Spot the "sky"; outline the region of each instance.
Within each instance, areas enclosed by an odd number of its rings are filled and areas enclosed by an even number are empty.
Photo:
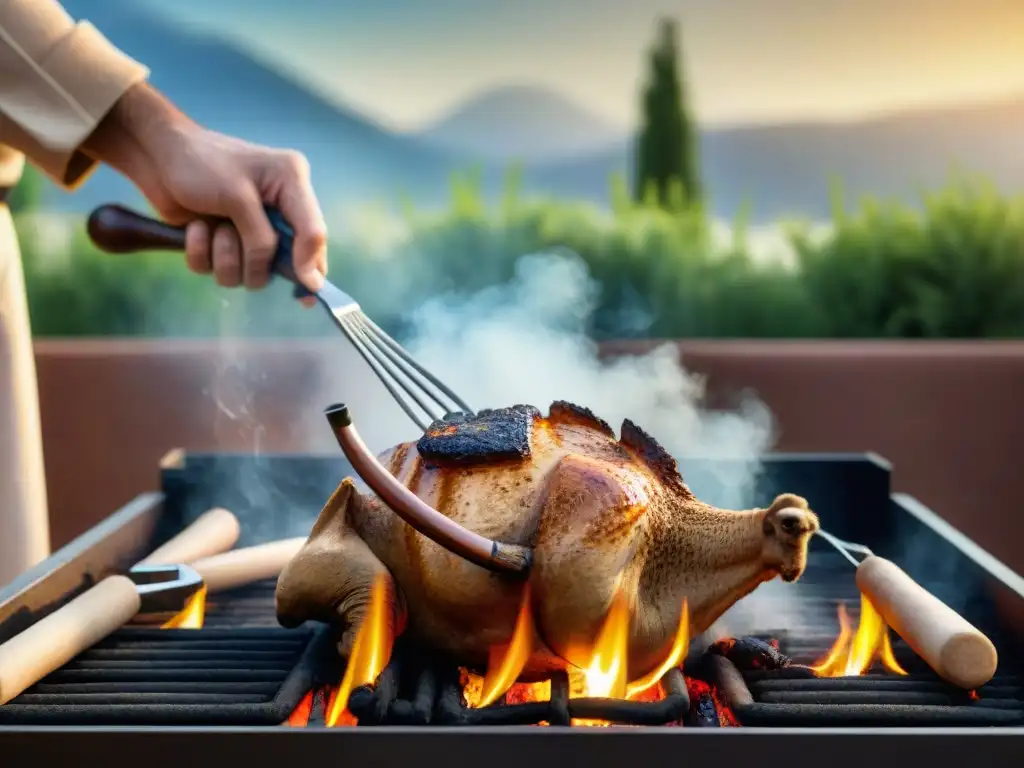
[[[287,0],[136,0],[172,18],[233,39],[263,59],[302,77],[318,90],[396,130],[416,130],[436,120],[473,95],[501,85],[538,85],[553,89],[616,126],[628,126],[635,118],[646,50],[660,15],[669,14],[681,23],[692,102],[698,119],[709,125],[782,122],[803,119],[848,120],[906,108],[991,100],[1024,94],[1024,0]]]

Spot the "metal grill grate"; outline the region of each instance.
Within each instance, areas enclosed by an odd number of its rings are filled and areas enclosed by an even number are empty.
[[[905,677],[874,675],[846,678],[814,679],[788,679],[779,672],[745,673],[744,679],[754,700],[753,704],[733,708],[737,718],[743,726],[798,727],[938,727],[1003,726],[1024,724],[1024,692],[1017,677],[998,677],[978,692],[978,699],[973,701],[968,693],[949,685],[930,674],[916,674]]]
[[[232,594],[226,593],[208,605],[207,621],[202,629],[125,628],[111,635],[0,708],[0,724],[125,725],[276,725],[282,723],[309,690],[319,683],[320,660],[333,652],[326,632],[304,627],[289,631],[274,625],[272,588],[262,584]]]
[[[800,616],[800,628],[757,635],[760,639],[777,638],[780,650],[797,666],[779,669],[750,669],[743,658],[728,656],[731,670],[719,667],[706,676],[743,727],[936,727],[1007,726],[1024,724],[1024,685],[1014,669],[1000,674],[976,692],[965,691],[943,681],[899,638],[890,632],[894,657],[908,675],[881,672],[874,668],[862,676],[815,678],[804,665],[811,665],[826,654],[839,633],[837,607],[842,602],[855,628],[859,619],[860,605],[851,567],[831,553],[814,553],[805,577],[793,591],[790,606],[777,605],[780,615]],[[765,613],[770,615],[773,607],[767,603]]]
[[[275,612],[274,593],[276,586],[276,580],[272,579],[232,591],[210,595],[207,601],[206,619],[203,627],[212,629],[223,628],[258,627],[279,628]]]

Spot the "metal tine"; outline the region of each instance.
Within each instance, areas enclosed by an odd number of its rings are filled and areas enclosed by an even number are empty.
[[[852,552],[856,552],[868,556],[873,554],[869,548],[859,544],[844,541],[834,536],[823,529],[819,529],[816,533],[827,542],[856,567],[860,566],[860,561],[853,557]]]
[[[378,360],[371,347],[365,340],[363,336],[345,320],[340,320],[339,325],[349,340],[387,389],[393,398],[414,423],[425,432],[435,417],[433,413],[414,397],[410,400],[408,388],[396,375],[388,371]],[[414,409],[413,402],[417,404],[425,415],[426,420]]]
[[[358,338],[363,347],[373,356],[381,369],[385,370],[393,382],[399,386],[420,408],[431,421],[442,418],[445,412],[437,413],[417,395],[417,391],[429,393],[405,370],[388,359],[355,319],[353,315],[343,320],[349,332]],[[446,405],[442,402],[438,402],[442,409],[446,409]]]
[[[429,371],[420,364],[403,348],[374,323],[372,319],[360,312],[359,314],[362,324],[367,327],[372,334],[409,365],[426,378],[463,411],[469,413],[473,412],[472,408],[453,391]]]
[[[352,322],[353,315],[338,318],[338,324],[353,345],[408,416],[422,431],[426,431],[430,424],[444,415],[433,412],[399,376],[406,372],[395,368],[357,323]],[[418,406],[426,417],[426,421],[416,412],[409,400],[411,399]]]
[[[468,410],[453,393],[446,392],[447,387],[421,366],[403,349],[380,329],[371,327],[372,322],[363,313],[355,313],[347,319],[356,326],[368,341],[375,344],[376,349],[388,357],[404,376],[443,409],[442,416],[456,409]],[[430,382],[435,384],[441,395],[448,394],[450,400],[446,401],[434,390],[429,387]],[[414,373],[419,374],[428,381],[415,378]]]

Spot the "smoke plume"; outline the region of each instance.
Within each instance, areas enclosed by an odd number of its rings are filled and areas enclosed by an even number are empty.
[[[560,252],[529,255],[519,258],[512,280],[468,295],[453,293],[436,297],[409,311],[411,333],[402,340],[408,350],[477,409],[528,402],[544,411],[554,400],[567,400],[589,408],[616,428],[627,417],[653,435],[669,452],[680,458],[686,480],[700,497],[723,508],[744,509],[766,501],[753,496],[762,456],[773,447],[774,431],[770,410],[753,395],[745,395],[733,411],[713,411],[704,406],[704,381],[681,366],[676,348],[668,342],[642,355],[603,360],[586,332],[601,289],[577,255]],[[341,400],[350,404],[362,436],[375,451],[418,437],[418,432],[364,363],[339,337],[337,355],[328,365],[329,374],[307,398],[309,419],[306,427],[314,451],[337,454],[338,449],[321,414],[323,405]],[[793,586],[766,584],[737,606],[711,631],[713,636],[761,631],[796,625],[805,618],[785,609]],[[213,391],[224,428],[249,430],[255,451],[263,450],[260,428],[243,424],[254,419],[241,386],[228,383],[262,375],[247,369],[231,338],[223,337],[225,363]],[[279,491],[260,479],[259,462],[244,480],[255,507],[272,500],[276,506],[289,507]],[[318,497],[301,516],[292,511],[290,536],[306,534],[323,500]],[[719,459],[712,472],[689,474],[687,460]],[[330,479],[310,479],[311,488],[319,488]],[[223,332],[237,326],[237,320],[224,322]],[[629,320],[635,330],[643,318],[638,315]]]
[[[773,434],[771,415],[763,404],[749,396],[735,412],[713,412],[702,408],[704,382],[681,367],[674,344],[663,345],[644,355],[600,360],[597,345],[587,336],[587,324],[596,307],[599,289],[581,258],[568,253],[528,255],[519,259],[513,280],[469,296],[451,295],[437,297],[416,309],[412,315],[413,332],[407,342],[408,350],[430,369],[437,372],[476,409],[523,403],[533,404],[543,411],[555,400],[567,400],[587,407],[616,427],[626,416],[645,429],[677,457],[730,458],[729,466],[737,468],[727,484],[735,490],[732,502],[743,507],[757,473],[759,457],[772,446]],[[408,426],[395,424],[393,437],[409,436]]]

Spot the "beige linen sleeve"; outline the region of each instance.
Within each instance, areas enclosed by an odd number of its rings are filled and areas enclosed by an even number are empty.
[[[0,142],[24,153],[30,161],[60,185],[69,188],[78,185],[95,166],[95,161],[79,151],[79,147],[129,87],[148,78],[149,70],[117,49],[87,21],[75,22],[56,0],[0,0]]]

